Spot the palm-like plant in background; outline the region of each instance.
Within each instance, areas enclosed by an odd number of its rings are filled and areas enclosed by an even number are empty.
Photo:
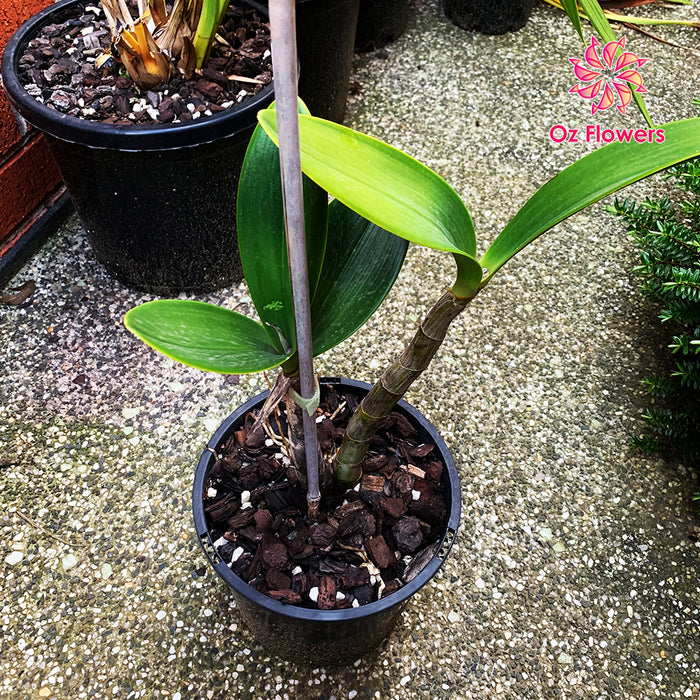
[[[179,70],[187,77],[191,77],[194,71],[203,67],[207,59],[218,29],[230,0],[174,0],[172,7],[168,13],[164,0],[138,0],[138,17],[134,20],[124,0],[100,0],[111,29],[112,56],[122,63],[133,80],[140,88],[147,90],[168,82],[174,70]]]

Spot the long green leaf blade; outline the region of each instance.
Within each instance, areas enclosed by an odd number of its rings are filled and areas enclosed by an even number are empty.
[[[601,38],[606,42],[615,41],[616,36],[604,14],[598,0],[579,0],[582,8],[587,18]]]
[[[561,172],[536,192],[516,214],[491,245],[480,262],[489,271],[487,280],[506,262],[538,236],[574,213],[629,184],[684,160],[700,155],[700,117],[671,123],[662,126],[664,137],[663,143],[612,143],[587,155]]]
[[[237,199],[237,224],[239,249],[246,282],[260,319],[267,325],[273,343],[278,346],[280,333],[287,347],[295,348],[295,325],[287,249],[278,148],[266,135],[261,127],[257,127],[248,146],[240,178]],[[308,272],[311,293],[318,282],[326,246],[328,194],[305,176],[304,181],[304,208]]]
[[[124,325],[133,333],[147,344],[165,355],[185,364],[207,371],[229,374],[242,374],[262,371],[281,365],[292,353],[278,353],[270,343],[266,332],[262,325],[238,313],[206,303],[186,300],[156,300],[133,308],[125,315]]]
[[[667,19],[661,18],[651,18],[639,17],[615,13],[611,11],[606,11],[605,15],[608,20],[614,22],[626,23],[638,26],[687,26],[696,28],[700,27],[700,23],[696,20]]]
[[[584,40],[578,8],[577,0],[561,0],[561,3],[580,37]]]
[[[320,281],[312,302],[312,317],[314,354],[318,355],[345,340],[367,321],[384,299],[391,288],[401,268],[408,245],[407,241],[391,234],[365,219],[335,199],[331,204],[329,213],[328,244]]]
[[[412,242],[435,249],[475,256],[476,240],[470,215],[457,193],[438,175],[414,159],[385,143],[332,122],[301,115],[300,122],[302,168],[308,176],[341,202],[378,226]],[[273,141],[277,139],[276,119],[272,109],[258,113],[258,120]]]

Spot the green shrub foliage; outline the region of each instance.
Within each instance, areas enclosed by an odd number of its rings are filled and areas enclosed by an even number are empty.
[[[700,158],[669,169],[668,177],[674,179],[677,198],[665,197],[658,201],[647,200],[640,204],[626,200],[617,202],[608,210],[626,221],[629,233],[638,250],[640,263],[634,269],[641,279],[641,288],[646,295],[661,307],[660,318],[669,328],[669,347],[675,358],[675,368],[666,376],[655,374],[643,380],[649,393],[661,404],[647,410],[645,416],[650,429],[647,434],[632,440],[635,446],[646,451],[670,450],[697,465],[700,454]]]

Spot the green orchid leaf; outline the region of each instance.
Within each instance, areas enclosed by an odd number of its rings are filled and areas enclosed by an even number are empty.
[[[457,193],[438,175],[414,159],[387,144],[332,122],[308,116],[300,116],[300,133],[302,170],[314,181],[333,196],[374,224],[409,241],[435,249],[476,256],[476,240],[470,215]],[[277,141],[276,115],[272,109],[258,112],[258,120],[272,140]]]
[[[479,263],[488,270],[488,279],[506,262],[541,234],[576,212],[623,187],[677,163],[700,155],[700,117],[669,123],[655,130],[640,130],[645,133],[655,132],[654,139],[663,138],[663,142],[645,143],[613,143],[598,149],[566,168],[536,192],[516,214],[491,245]]]
[[[183,363],[203,370],[227,374],[242,374],[262,371],[281,365],[292,353],[280,353],[270,344],[268,336],[262,325],[240,314],[214,305],[188,300],[156,300],[133,308],[124,316],[125,327],[150,346],[169,357]]]
[[[257,127],[248,146],[240,178],[237,199],[237,225],[239,250],[246,281],[252,299],[261,320],[267,327],[273,343],[280,348],[295,348],[295,328],[285,228],[278,148],[265,134],[261,127]],[[304,209],[309,285],[312,293],[318,281],[325,251],[328,209],[328,194],[309,179],[304,177]]]
[[[311,310],[314,354],[318,355],[345,340],[367,321],[384,299],[391,288],[401,268],[408,245],[407,241],[391,234],[368,221],[335,199],[330,205],[327,249],[319,285],[313,298]]]
[[[450,291],[456,296],[460,298],[473,298],[478,291],[481,285],[483,274],[483,270],[480,263],[474,257],[455,254],[454,256],[457,267],[457,279]]]

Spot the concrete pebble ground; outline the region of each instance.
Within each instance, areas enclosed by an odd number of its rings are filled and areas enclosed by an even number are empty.
[[[691,496],[698,483],[689,466],[630,450],[627,440],[641,430],[648,401],[639,381],[665,359],[667,340],[631,271],[636,257],[620,224],[598,203],[555,229],[510,263],[455,325],[432,367],[408,396],[441,430],[456,457],[462,481],[463,519],[451,557],[441,572],[408,606],[396,631],[375,655],[337,668],[306,668],[268,655],[242,627],[225,586],[207,569],[193,530],[189,499],[194,465],[210,433],[234,407],[266,385],[263,376],[228,378],[182,367],[148,350],[126,332],[120,322],[128,308],[151,297],[121,287],[95,262],[77,218],[72,218],[16,276],[15,285],[32,278],[38,286],[29,306],[0,309],[0,494],[0,698],[9,700],[139,698],[194,699],[383,698],[420,699],[697,698],[700,692],[699,521]],[[610,111],[591,117],[589,105],[568,92],[574,78],[568,58],[581,56],[584,48],[561,13],[540,1],[524,30],[498,38],[467,33],[445,21],[434,0],[417,0],[406,35],[386,49],[356,59],[349,123],[406,150],[438,171],[463,196],[473,214],[481,250],[540,183],[597,144],[553,142],[551,126],[620,128],[643,125],[634,108],[625,117]],[[371,381],[399,348],[428,306],[451,283],[451,256],[412,247],[398,283],[376,316],[355,337],[319,360],[319,371]],[[643,70],[650,112],[658,123],[694,115],[699,73],[696,55],[627,31],[629,49],[649,59]],[[243,284],[200,298],[250,313],[250,300]],[[697,30],[662,28],[665,38],[699,49]],[[637,199],[668,191],[658,176],[629,190]],[[690,18],[700,15],[700,2],[690,6],[660,11]]]

